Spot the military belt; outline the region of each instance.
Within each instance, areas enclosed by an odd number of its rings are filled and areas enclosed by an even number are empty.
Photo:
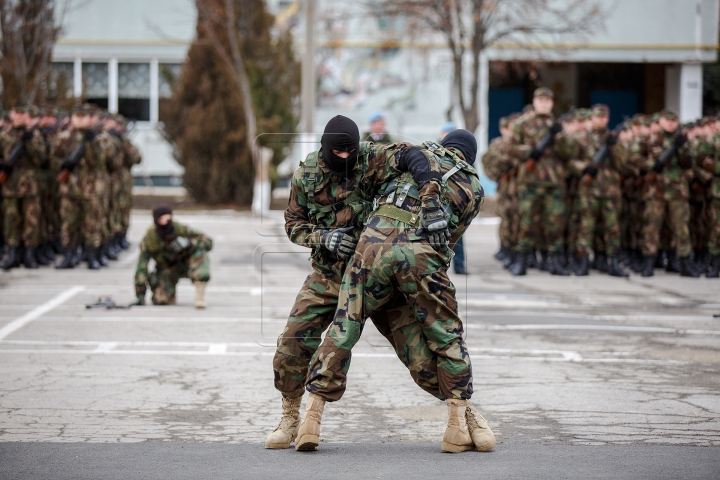
[[[418,227],[420,219],[418,215],[413,213],[388,204],[384,204],[372,213],[371,218],[380,215],[402,222],[414,227]]]

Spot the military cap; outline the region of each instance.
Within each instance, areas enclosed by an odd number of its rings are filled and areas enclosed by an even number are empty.
[[[522,110],[522,114],[524,114],[534,110],[534,108],[532,104],[527,104],[529,105],[525,105]]]
[[[554,92],[550,89],[546,87],[541,87],[539,88],[538,88],[534,91],[533,98],[544,96],[554,99]]]
[[[60,107],[55,107],[52,109],[52,113],[53,115],[58,117],[67,115],[68,113],[66,110]]]
[[[596,104],[592,106],[592,115],[595,116],[609,116],[610,114],[610,110],[608,106],[604,104]]]
[[[499,127],[500,129],[507,128],[509,125],[511,121],[511,118],[508,116],[504,117],[502,117],[499,121]]]
[[[678,113],[673,110],[668,108],[664,108],[660,113],[660,117],[670,120],[678,120]]]
[[[72,108],[72,115],[83,116],[89,116],[96,115],[98,110],[96,106],[92,104],[85,103],[83,104],[78,104]]]
[[[589,120],[591,118],[592,114],[592,110],[586,108],[576,109],[576,118],[581,121]]]
[[[656,123],[659,119],[661,117],[661,113],[655,113],[650,116],[650,123]]]

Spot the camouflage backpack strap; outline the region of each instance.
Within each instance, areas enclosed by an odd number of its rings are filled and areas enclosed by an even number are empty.
[[[479,177],[477,172],[474,167],[462,159],[453,152],[433,142],[428,141],[423,143],[424,148],[432,153],[437,157],[446,157],[453,159],[452,160],[455,165],[442,176],[442,186],[446,185],[449,179],[456,173],[461,170],[474,176]],[[442,163],[440,158],[437,160]]]

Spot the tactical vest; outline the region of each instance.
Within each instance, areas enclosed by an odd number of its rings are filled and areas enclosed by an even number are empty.
[[[357,188],[351,192],[349,196],[342,200],[331,205],[321,205],[316,202],[315,195],[322,191],[325,186],[322,181],[323,177],[323,172],[319,164],[318,156],[319,152],[315,151],[308,155],[305,160],[300,166],[307,199],[307,206],[310,218],[315,225],[329,227],[332,220],[331,214],[347,206],[352,209],[354,218],[363,218],[363,214],[369,203],[362,198],[362,188]],[[365,159],[362,159],[364,167],[368,167]],[[367,152],[359,152],[358,155],[367,155]],[[358,161],[362,161],[359,157]]]
[[[390,182],[380,197],[376,198],[373,211],[369,216],[382,215],[397,220],[412,226],[419,226],[419,216],[402,208],[407,197],[420,201],[421,199],[417,184],[409,173],[405,172],[404,174]],[[478,178],[477,171],[453,152],[433,142],[427,141],[422,144],[424,155],[430,160],[435,159],[439,164],[443,165],[441,157],[451,159],[454,165],[442,176],[439,199],[447,212],[451,207],[445,195],[447,184],[451,177],[461,170]],[[387,197],[382,205],[379,202],[382,197]]]

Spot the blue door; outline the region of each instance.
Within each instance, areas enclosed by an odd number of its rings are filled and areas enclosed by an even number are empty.
[[[608,126],[612,129],[623,120],[624,116],[631,116],[638,113],[638,93],[635,91],[605,91],[598,90],[590,92],[591,105],[599,103],[606,104],[610,109],[610,121]]]
[[[490,89],[488,101],[489,109],[488,114],[489,118],[488,133],[488,139],[491,140],[496,137],[500,136],[499,126],[498,125],[500,118],[521,111],[524,105],[524,93],[522,88],[499,88],[495,89]]]

